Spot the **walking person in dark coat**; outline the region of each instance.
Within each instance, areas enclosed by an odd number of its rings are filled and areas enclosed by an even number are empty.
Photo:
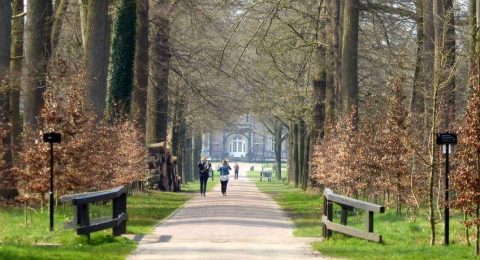
[[[209,173],[211,168],[211,164],[208,162],[207,163],[207,158],[204,157],[198,164],[199,171],[200,187],[201,196],[207,197],[206,196],[206,190],[207,182],[209,177]]]
[[[236,163],[235,162],[234,169],[234,174],[235,172],[234,177],[234,179],[238,180],[236,179],[238,179],[239,171],[239,165]]]
[[[221,189],[223,196],[226,196],[227,184],[228,184],[229,176],[231,168],[228,164],[226,160],[223,160],[222,162],[222,166],[219,168],[220,174]]]

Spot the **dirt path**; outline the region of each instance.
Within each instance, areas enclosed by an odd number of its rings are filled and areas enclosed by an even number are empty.
[[[247,179],[245,171],[251,164],[242,164],[239,180],[233,180],[233,173],[228,184],[227,196],[222,196],[219,183],[212,191],[207,193],[206,198],[198,196],[187,203],[169,218],[158,225],[152,234],[142,237],[136,251],[127,259],[260,259],[306,259],[320,257],[311,250],[308,240],[299,238],[293,236],[293,225],[276,203],[267,195],[259,191],[255,184]],[[215,182],[220,182],[216,178]]]

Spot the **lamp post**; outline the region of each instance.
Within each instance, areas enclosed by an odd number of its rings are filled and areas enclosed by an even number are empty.
[[[54,231],[54,177],[54,163],[53,144],[56,143],[60,143],[61,141],[61,134],[59,133],[51,132],[49,133],[45,133],[43,137],[43,141],[49,143],[50,143],[50,193],[49,191],[50,199],[49,205],[50,213],[50,231]]]
[[[446,133],[441,133],[437,134],[436,143],[442,146],[442,153],[446,155],[445,168],[445,207],[444,211],[445,219],[445,223],[444,227],[445,229],[444,233],[445,233],[444,245],[449,246],[449,154],[453,151],[453,147],[457,142],[457,134],[448,132]]]

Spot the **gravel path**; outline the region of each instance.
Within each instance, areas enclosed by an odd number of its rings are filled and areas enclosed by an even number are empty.
[[[248,180],[245,171],[251,164],[240,164],[241,173],[238,180],[233,180],[233,173],[228,184],[227,196],[222,196],[219,183],[212,191],[206,194],[206,198],[198,196],[188,202],[167,219],[163,221],[157,226],[152,234],[136,238],[140,244],[137,249],[128,259],[256,259],[301,259],[320,258],[319,254],[312,251],[309,244],[311,240],[293,237],[293,225],[276,203],[267,194],[260,192],[254,183]]]

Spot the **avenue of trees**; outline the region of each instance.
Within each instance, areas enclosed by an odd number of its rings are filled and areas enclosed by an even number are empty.
[[[329,187],[339,193],[384,204],[411,218],[428,218],[431,229],[431,245],[438,243],[437,223],[444,217],[439,209],[444,207],[444,158],[435,142],[435,133],[449,131],[458,133],[459,141],[452,158],[452,206],[454,214],[462,214],[465,221],[465,242],[470,244],[473,237],[479,253],[480,215],[480,8],[480,0],[257,0],[58,0],[46,1],[0,0],[0,133],[2,144],[0,165],[2,193],[20,192],[19,198],[43,201],[41,195],[47,191],[48,147],[42,143],[41,133],[53,130],[61,132],[65,138],[59,149],[58,187],[61,193],[95,190],[145,179],[145,144],[164,142],[178,158],[178,171],[184,182],[196,179],[196,163],[200,158],[203,133],[233,124],[239,115],[250,113],[263,123],[270,133],[275,143],[277,177],[305,190]],[[281,148],[284,143],[289,143],[287,171],[282,173]]]

